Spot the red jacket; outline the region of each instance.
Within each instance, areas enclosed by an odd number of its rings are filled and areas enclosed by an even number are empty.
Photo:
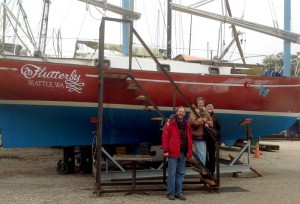
[[[169,156],[172,157],[180,157],[180,136],[177,125],[175,121],[175,119],[172,119],[164,126],[162,136],[162,147],[164,152],[169,152]],[[187,152],[187,158],[191,158],[192,156],[192,131],[191,127],[188,122],[186,123],[187,127],[187,145],[188,143]]]

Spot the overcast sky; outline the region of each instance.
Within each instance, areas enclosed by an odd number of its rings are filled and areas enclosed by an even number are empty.
[[[63,42],[63,50],[65,56],[72,56],[74,51],[75,43],[75,39],[98,39],[98,31],[102,15],[101,12],[110,17],[119,17],[119,16],[96,8],[92,6],[88,6],[84,3],[76,0],[51,0],[48,29],[48,37],[56,36],[52,32],[61,29],[63,39],[69,39]],[[165,26],[166,22],[166,0],[135,0],[135,10],[142,14],[141,20],[136,21],[134,25],[137,31],[142,37],[148,45],[164,48],[166,44],[166,30]],[[278,22],[279,28],[283,29],[283,6],[284,0],[229,0],[233,16],[237,18],[243,18],[247,20],[265,25],[272,26],[274,21]],[[191,55],[196,55],[202,57],[207,57],[207,47],[214,50],[214,54],[218,47],[218,33],[220,26],[219,22],[195,16],[193,18],[191,41]],[[242,37],[243,41],[242,47],[246,56],[276,54],[283,51],[283,40],[263,34],[254,32],[243,28],[236,28],[243,33]],[[173,11],[173,56],[184,52],[188,54],[190,30],[190,15]],[[27,14],[33,32],[37,37],[39,30],[40,22],[42,14],[42,6],[43,0],[23,0],[23,6]],[[291,30],[296,33],[300,33],[300,15],[299,11],[300,5],[300,0],[291,0],[292,8]],[[121,42],[121,25],[114,23],[110,23],[106,36],[106,42],[120,44]],[[221,4],[221,0],[216,0],[197,9],[222,14]],[[232,61],[239,58],[237,49],[234,43],[225,58]],[[225,24],[224,41],[226,47],[232,39],[231,29],[229,24]],[[173,0],[173,2],[185,5],[189,5],[200,1],[190,0]],[[262,57],[258,58],[247,58],[250,63],[261,62]],[[292,44],[292,54],[295,54],[299,49],[299,45]],[[47,47],[48,51],[53,49],[53,41],[48,40]],[[121,0],[112,0],[108,2],[121,6]],[[5,0],[9,6],[13,5],[12,0]]]

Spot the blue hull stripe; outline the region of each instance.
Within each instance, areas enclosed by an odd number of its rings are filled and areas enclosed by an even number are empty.
[[[21,147],[35,147],[88,145],[92,144],[93,140],[92,132],[96,130],[96,125],[90,123],[90,117],[97,117],[97,107],[91,107],[58,106],[28,105],[20,105],[0,104],[0,126],[2,137],[4,147],[12,148]],[[154,111],[151,112],[139,109],[131,109],[117,108],[115,105],[112,109],[108,107],[104,108],[103,131],[103,144],[130,144],[146,142],[160,144],[161,138],[160,121],[154,121],[150,119],[159,115]],[[252,133],[254,137],[265,136],[285,130],[292,126],[296,120],[298,116],[288,116],[255,114],[219,112],[218,114],[222,124],[222,139],[229,147],[237,139],[246,137],[246,127],[238,124],[243,120],[247,118],[252,118],[251,127],[253,127]],[[165,108],[164,114],[168,116],[172,113]]]

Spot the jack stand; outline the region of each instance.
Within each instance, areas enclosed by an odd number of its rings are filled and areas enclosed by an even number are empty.
[[[245,119],[239,124],[247,127],[247,142],[243,147],[238,153],[235,157],[229,155],[230,159],[231,162],[226,166],[225,164],[224,166],[222,165],[220,169],[220,173],[233,173],[233,176],[236,177],[237,175],[237,173],[246,172],[250,172],[251,169],[250,164],[250,156],[252,135],[251,132],[251,128],[248,126],[252,120],[253,119]],[[243,153],[247,151],[247,163],[243,163],[239,160],[243,154]]]

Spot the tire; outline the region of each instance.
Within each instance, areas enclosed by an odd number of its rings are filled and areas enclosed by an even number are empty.
[[[58,162],[57,166],[57,170],[56,168],[58,174],[61,175],[67,174],[68,172],[68,166],[64,163],[62,162]]]

